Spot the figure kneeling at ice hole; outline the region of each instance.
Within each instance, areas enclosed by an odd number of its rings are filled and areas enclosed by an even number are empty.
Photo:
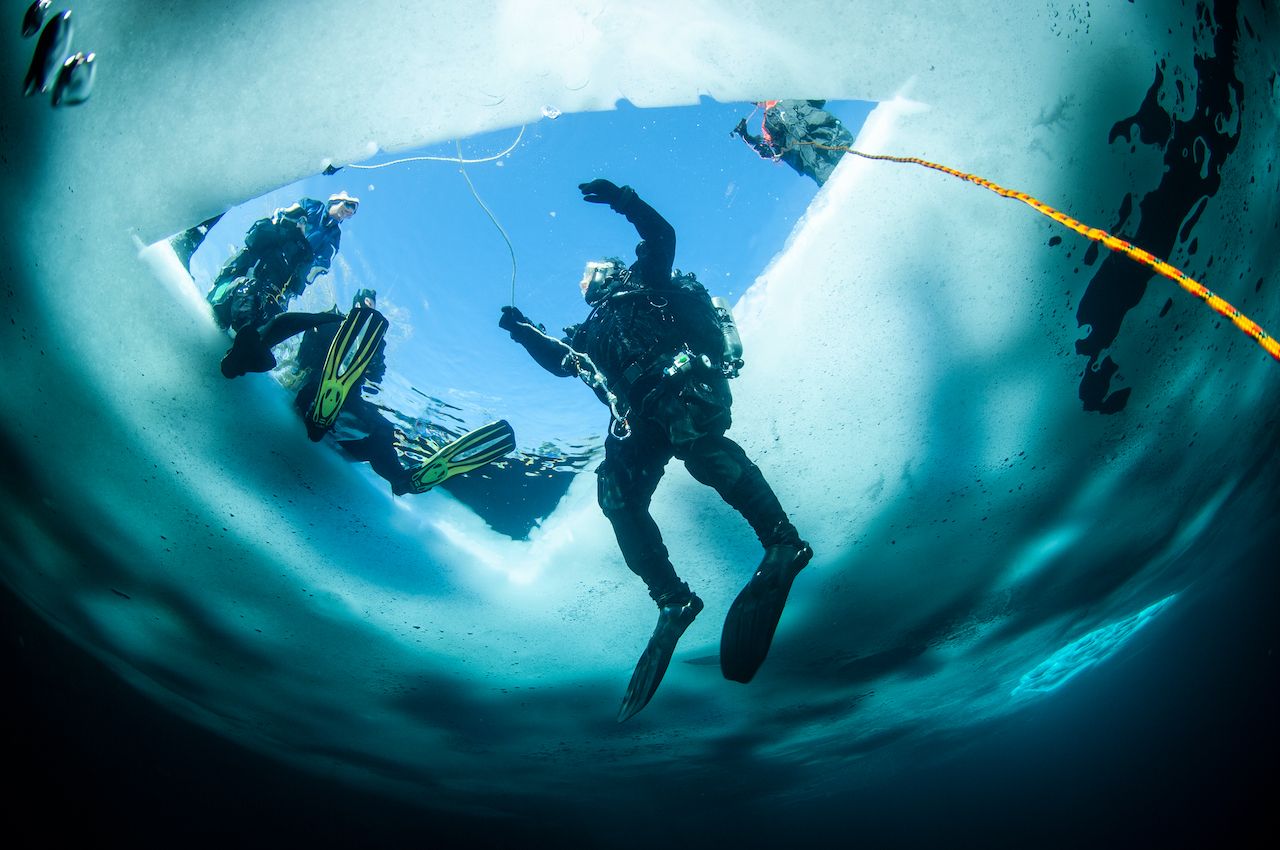
[[[266,372],[278,365],[271,348],[302,332],[296,363],[305,376],[294,402],[312,440],[318,441],[331,433],[344,451],[356,460],[368,462],[377,474],[388,481],[395,495],[426,492],[453,476],[475,470],[508,455],[517,448],[510,424],[501,420],[481,427],[443,446],[411,468],[405,468],[397,451],[394,427],[364,395],[367,382],[380,383],[385,375],[385,335],[389,323],[376,308],[376,292],[371,289],[360,289],[354,297],[351,311],[345,316],[335,310],[321,313],[282,312],[261,326],[246,326],[240,330],[220,366],[227,379],[251,372]]]

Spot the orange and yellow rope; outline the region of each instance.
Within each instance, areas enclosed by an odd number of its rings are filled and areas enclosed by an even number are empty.
[[[1008,189],[983,178],[919,158],[869,154],[846,147],[805,143],[829,150],[844,151],[866,159],[915,164],[951,175],[983,187],[1003,197],[1022,201],[1043,214],[1084,236],[1151,268],[1156,272],[1172,280],[1189,292],[1204,300],[1209,307],[1230,320],[1242,331],[1251,337],[1275,359],[1280,362],[1280,342],[1230,304],[1200,283],[1169,263],[1140,248],[1101,229],[1090,227],[1025,193]]]

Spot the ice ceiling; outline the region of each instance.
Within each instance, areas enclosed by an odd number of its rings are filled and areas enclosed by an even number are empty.
[[[307,3],[156,4],[121,0],[76,8],[77,34],[99,54],[98,83],[89,104],[59,111],[18,93],[30,49],[16,26],[27,3],[10,0],[1,119],[5,196],[12,201],[3,234],[3,435],[10,452],[0,527],[6,584],[143,691],[224,734],[285,759],[469,811],[504,812],[566,800],[610,808],[660,774],[670,792],[783,799],[816,781],[862,783],[901,746],[1009,713],[1095,661],[1233,556],[1231,529],[1262,520],[1257,470],[1274,449],[1278,364],[1196,299],[1011,201],[914,167],[847,159],[736,310],[753,365],[736,384],[736,438],[766,471],[818,555],[797,584],[768,664],[748,688],[722,680],[715,662],[721,617],[759,555],[742,521],[675,466],[660,488],[654,514],[708,609],[690,630],[654,703],[625,726],[612,718],[654,613],[594,504],[595,477],[583,474],[530,542],[508,540],[442,492],[405,507],[300,433],[287,401],[267,382],[224,382],[215,367],[226,340],[148,245],[272,187],[373,153],[529,123],[549,101],[567,112],[609,109],[620,97],[644,106],[816,96],[878,101],[857,147],[942,162],[1023,190],[1169,259],[1274,332],[1280,329],[1276,263],[1277,13],[1258,4],[1082,2],[934,4],[802,3],[790,10],[725,2]]]

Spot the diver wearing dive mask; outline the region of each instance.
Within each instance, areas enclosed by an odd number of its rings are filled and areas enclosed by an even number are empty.
[[[725,677],[747,683],[764,660],[793,579],[812,556],[760,471],[737,443],[724,435],[731,423],[731,396],[725,374],[735,374],[742,361],[726,364],[725,331],[707,292],[691,275],[673,276],[675,230],[630,188],[599,179],[578,186],[586,202],[606,204],[633,223],[642,240],[636,248],[637,261],[628,268],[617,258],[588,262],[579,285],[591,313],[557,340],[512,306],[503,308],[499,324],[546,370],[559,376],[581,376],[610,407],[613,417],[598,475],[598,501],[614,532],[627,566],[643,579],[660,611],[658,623],[636,668],[617,717],[622,722],[643,708],[658,688],[680,636],[703,608],[703,601],[677,576],[648,507],[669,459],[678,457],[696,480],[711,487],[746,519],[765,548],[765,557],[731,609],[722,634],[721,663]]]

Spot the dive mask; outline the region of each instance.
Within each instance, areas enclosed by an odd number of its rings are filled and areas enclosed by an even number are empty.
[[[623,279],[626,270],[619,261],[610,259],[599,261],[588,261],[585,266],[583,277],[579,284],[585,301],[592,305],[598,303],[615,283]]]

